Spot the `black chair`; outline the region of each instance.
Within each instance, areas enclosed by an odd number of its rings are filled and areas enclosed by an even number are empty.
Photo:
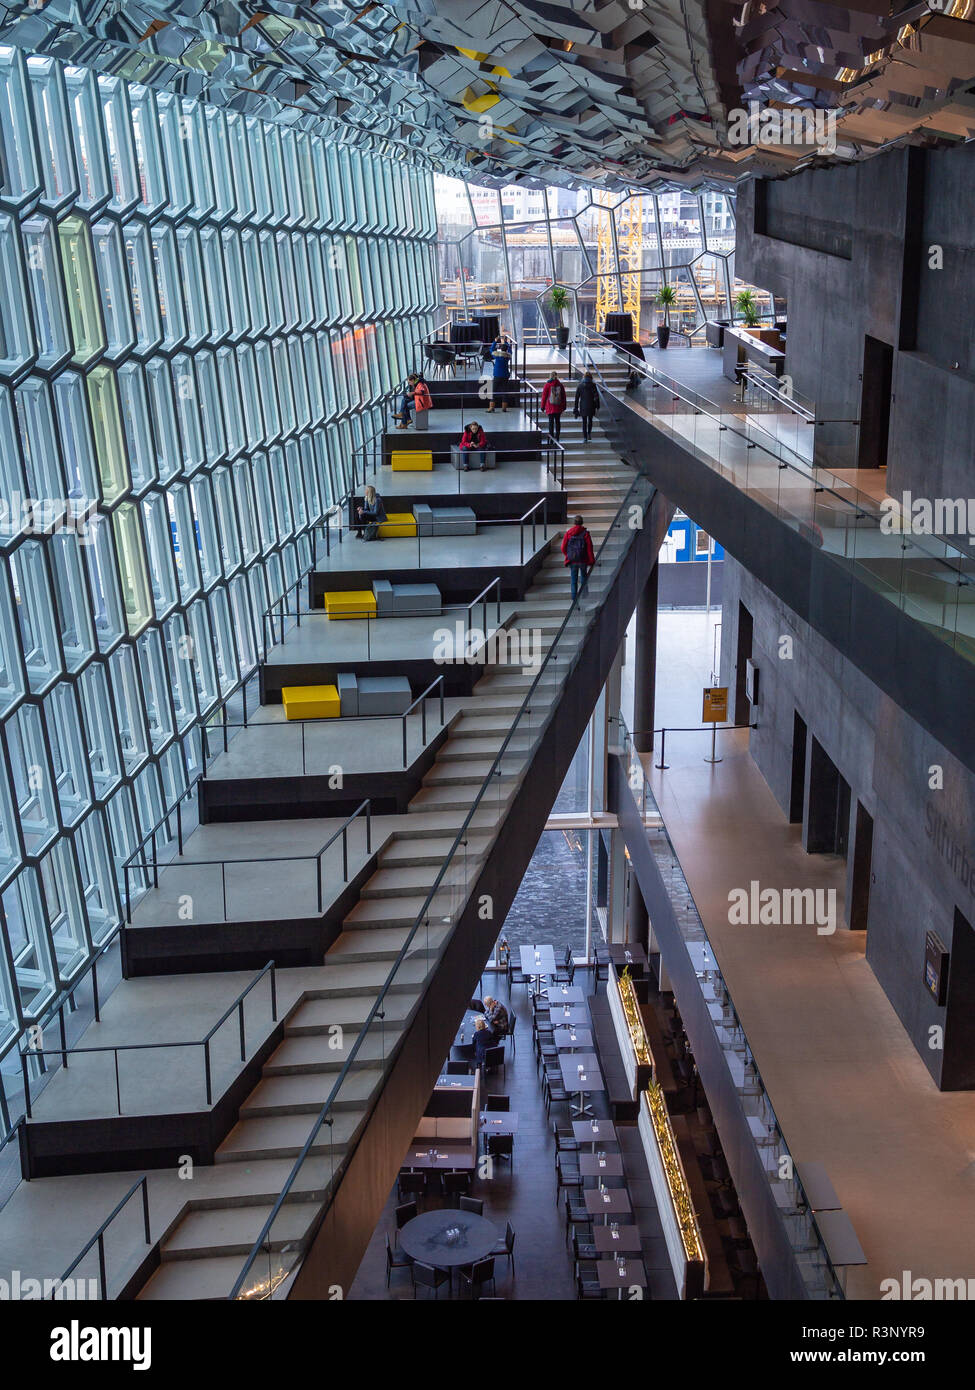
[[[434,1291],[434,1297],[439,1298],[439,1288],[449,1283],[449,1276],[448,1272],[420,1262],[414,1262],[412,1266],[414,1293],[415,1299],[417,1286],[425,1287]]]
[[[506,1159],[511,1163],[513,1170],[513,1155],[514,1135],[488,1135],[486,1150],[487,1154],[493,1158]]]
[[[585,1261],[593,1262],[599,1259],[599,1253],[595,1245],[592,1241],[592,1231],[585,1232],[580,1229],[573,1229],[572,1236],[572,1247],[577,1275],[579,1263]]]
[[[434,375],[445,378],[449,370],[452,374],[456,370],[456,355],[454,350],[446,346],[431,345],[430,358]]]
[[[544,1080],[546,1111],[550,1115],[552,1104],[569,1103],[569,1095],[565,1088],[561,1077],[551,1076],[546,1072]]]
[[[517,1016],[511,1011],[508,1017],[508,1026],[506,1032],[506,1036],[511,1042],[513,1055],[516,1051],[516,1045],[515,1034],[517,1023]]]
[[[574,979],[575,967],[571,947],[567,946],[565,950],[564,958],[561,967],[557,968],[554,978],[555,984],[565,984],[572,985]]]
[[[510,1112],[510,1097],[506,1095],[493,1095],[489,1094],[486,1099],[485,1107],[485,1111],[492,1112]]]
[[[507,1221],[505,1235],[490,1252],[490,1257],[507,1259],[510,1263],[511,1272],[514,1277],[514,1262],[513,1253],[515,1242],[515,1233],[509,1220]]]
[[[594,1265],[582,1264],[578,1267],[576,1278],[577,1300],[603,1300],[604,1292],[599,1284],[598,1275]]]
[[[557,1188],[555,1200],[557,1206],[563,1191],[581,1194],[583,1189],[583,1179],[576,1160],[559,1152],[556,1155],[556,1170]]]
[[[505,1074],[505,1055],[503,1046],[496,1046],[487,1049],[484,1056],[483,1071],[485,1076],[496,1072],[500,1069],[504,1078]]]
[[[403,1226],[418,1215],[418,1205],[416,1201],[412,1201],[397,1206],[394,1213],[395,1217],[397,1230],[396,1237],[398,1242],[398,1235]]]
[[[577,1152],[581,1146],[574,1136],[571,1126],[561,1125],[556,1121],[552,1121],[552,1128],[557,1152]]]
[[[485,1008],[483,1001],[477,998],[473,998],[468,1005],[468,1011],[480,1014],[484,1014]]]
[[[483,1215],[484,1200],[465,1195],[462,1195],[459,1200],[459,1206],[460,1210],[465,1211],[481,1216]]]
[[[566,1192],[565,1199],[566,1234],[568,1238],[569,1232],[579,1227],[591,1227],[592,1217],[587,1208],[577,1200],[573,1200],[571,1192]]]
[[[496,1295],[494,1267],[494,1257],[488,1257],[477,1262],[469,1268],[461,1268],[459,1272],[461,1279],[468,1288],[472,1299],[476,1299],[481,1288],[490,1282],[492,1293]]]
[[[452,1060],[447,1062],[445,1075],[468,1075],[472,1074],[472,1068],[470,1063],[466,1061],[456,1061]]]
[[[520,968],[514,964],[513,958],[509,957],[506,973],[509,999],[512,991],[512,986],[516,984],[528,984],[528,978]]]
[[[418,1197],[424,1193],[426,1185],[426,1177],[422,1171],[412,1171],[405,1169],[399,1172],[397,1184],[397,1192],[400,1199],[411,1196]]]
[[[403,1251],[394,1249],[390,1242],[388,1233],[385,1237],[386,1255],[386,1288],[390,1287],[391,1274],[394,1270],[411,1268],[413,1264],[412,1258]]]
[[[443,1196],[450,1199],[457,1197],[462,1198],[470,1194],[471,1180],[470,1172],[466,1170],[447,1171],[443,1175]]]
[[[473,1044],[455,1044],[451,1049],[452,1060],[468,1063],[472,1062],[474,1058],[474,1048]]]

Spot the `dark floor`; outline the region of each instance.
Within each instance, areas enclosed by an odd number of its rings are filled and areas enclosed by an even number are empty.
[[[524,986],[515,986],[511,1003],[518,1017],[517,1052],[509,1055],[505,1079],[491,1078],[490,1091],[507,1093],[520,1120],[514,1148],[513,1171],[498,1163],[492,1180],[475,1179],[473,1194],[485,1200],[484,1215],[495,1222],[503,1236],[505,1220],[510,1220],[516,1234],[514,1279],[510,1276],[506,1260],[496,1263],[498,1297],[537,1301],[573,1300],[576,1294],[570,1246],[566,1242],[563,1208],[556,1205],[555,1145],[545,1107],[532,1044],[530,1004]],[[676,1300],[677,1294],[636,1129],[631,1127],[620,1134],[629,1188],[634,1204],[634,1217],[645,1230],[644,1259],[649,1281],[648,1298]],[[413,1291],[408,1271],[393,1271],[390,1291],[386,1291],[385,1233],[393,1238],[397,1200],[394,1187],[348,1296],[354,1300],[412,1299]],[[608,1114],[606,1103],[598,1094],[592,1098],[597,1115]],[[564,1123],[568,1118],[566,1105],[553,1107],[553,1116]],[[579,971],[575,982],[590,990],[589,977]],[[445,1203],[431,1198],[420,1205],[423,1211]],[[508,1000],[503,987],[497,992],[507,1006]],[[425,1290],[420,1290],[419,1299],[433,1297]]]

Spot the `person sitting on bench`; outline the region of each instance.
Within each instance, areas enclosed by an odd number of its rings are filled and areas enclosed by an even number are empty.
[[[472,422],[467,425],[462,435],[459,446],[463,456],[463,470],[467,471],[472,463],[475,468],[484,469],[485,455],[488,448],[487,437],[478,422]]]
[[[386,511],[382,500],[373,485],[367,485],[364,492],[363,505],[357,508],[357,516],[362,526],[357,532],[357,539],[371,541],[379,539],[379,525],[386,520]]]

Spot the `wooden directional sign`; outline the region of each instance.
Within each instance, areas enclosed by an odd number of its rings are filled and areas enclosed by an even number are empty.
[[[718,723],[726,721],[728,716],[728,687],[705,687],[703,693],[703,704],[702,723]]]

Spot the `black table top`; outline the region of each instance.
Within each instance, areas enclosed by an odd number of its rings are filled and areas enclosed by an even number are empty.
[[[400,1246],[412,1259],[441,1268],[450,1268],[473,1263],[485,1257],[498,1241],[498,1230],[492,1222],[485,1218],[469,1212],[451,1209],[424,1212],[404,1225],[400,1233]],[[447,1233],[453,1229],[458,1234],[454,1237]]]

